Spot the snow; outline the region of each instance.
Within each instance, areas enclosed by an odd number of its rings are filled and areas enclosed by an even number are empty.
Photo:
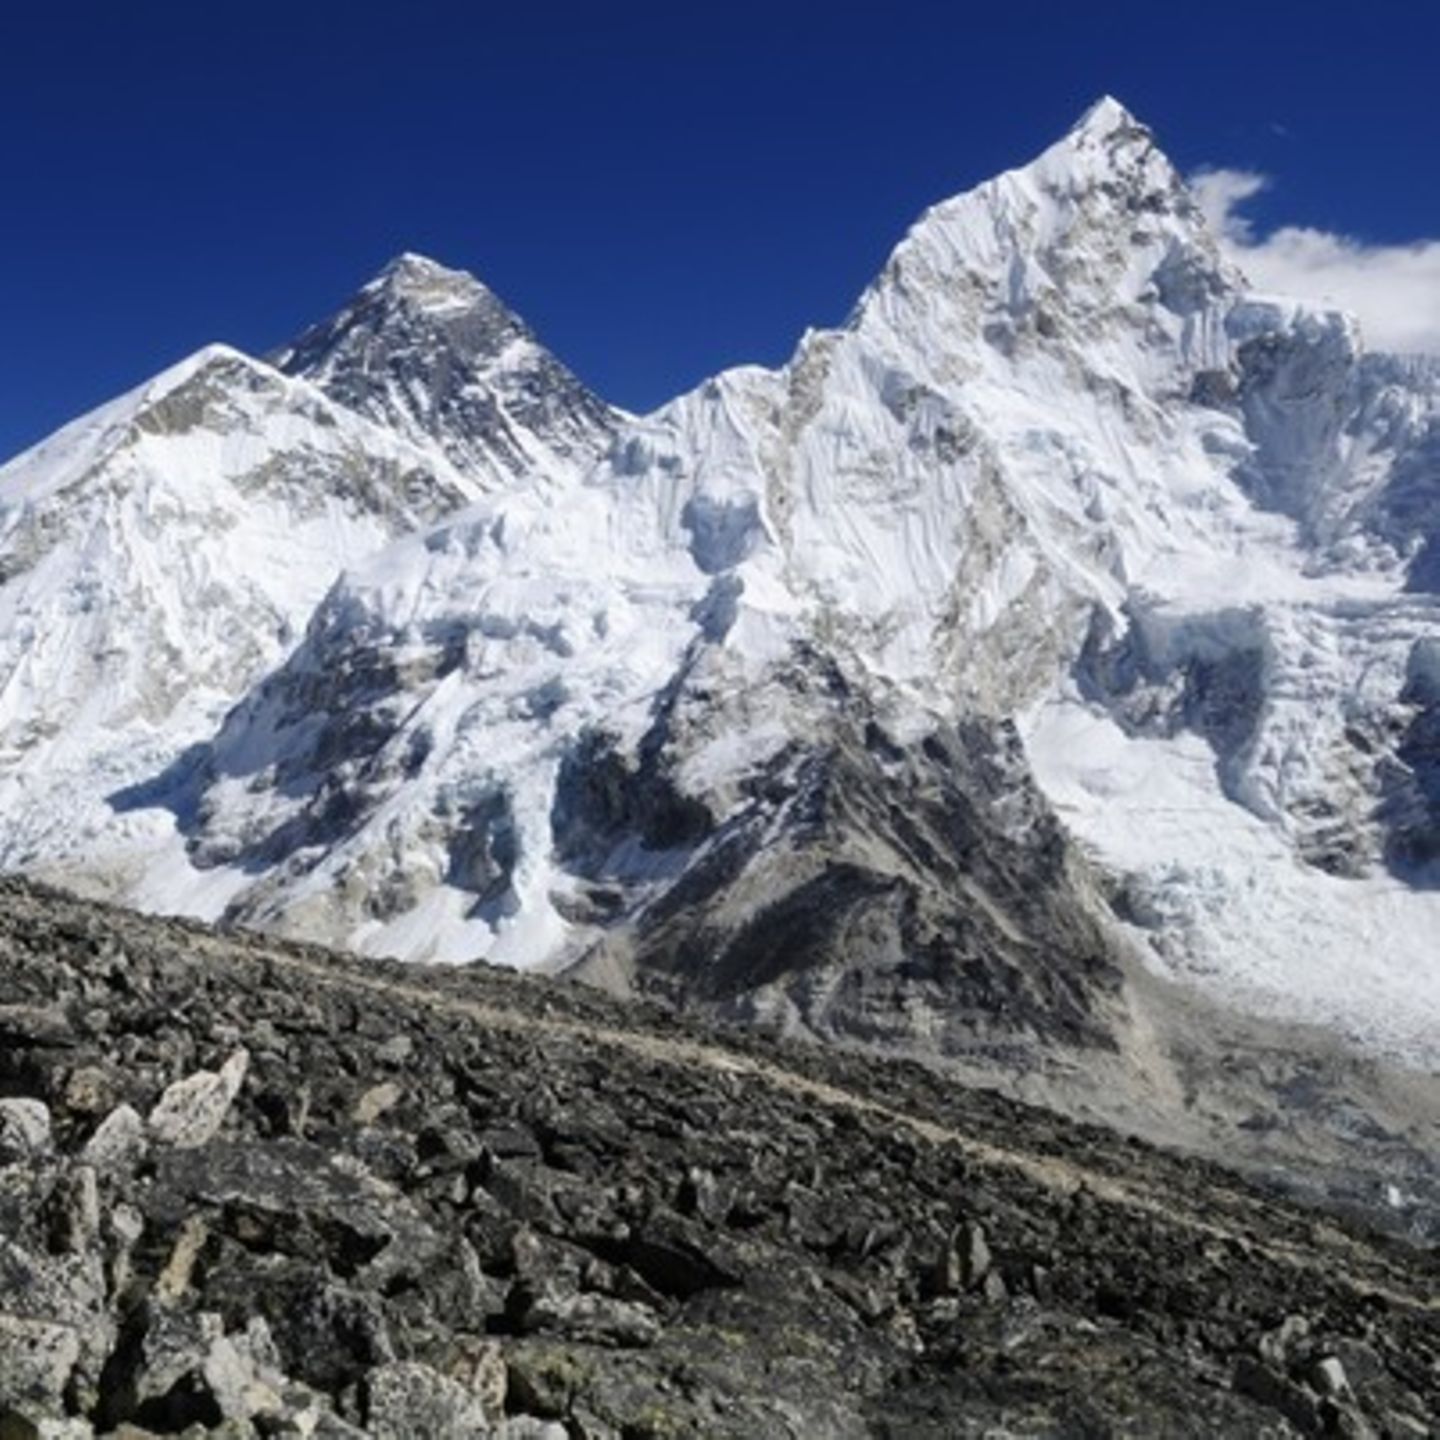
[[[104,796],[144,778],[185,746],[206,736],[237,692],[277,660],[343,565],[379,547],[395,533],[397,516],[367,512],[319,480],[328,468],[337,479],[350,467],[426,472],[440,508],[463,496],[463,481],[362,422],[323,424],[303,412],[321,398],[222,347],[212,347],[0,470],[0,535],[18,572],[0,591],[0,799],[10,820],[0,847],[5,864],[21,862],[40,846],[52,860],[110,824]],[[259,404],[239,406],[223,430],[204,425],[166,432],[156,421],[159,405],[193,398],[214,380],[231,386],[238,374],[255,381]]]
[[[1074,698],[1048,701],[1027,718],[1025,737],[1036,775],[1066,822],[1108,872],[1127,877],[1126,905],[1142,917],[1133,937],[1156,968],[1260,1014],[1327,1025],[1373,1052],[1432,1066],[1440,1033],[1440,977],[1436,973],[1437,897],[1378,873],[1358,879],[1337,878],[1301,862],[1282,832],[1244,807],[1227,800],[1216,785],[1214,755],[1202,739],[1189,733],[1167,740],[1128,736],[1109,718]]]
[[[132,787],[153,783],[192,746],[208,740],[234,702],[293,649],[312,614],[343,569],[503,483],[495,473],[461,474],[436,447],[420,447],[331,402],[320,390],[227,347],[210,345],[0,468],[0,570],[13,572],[0,590],[0,802],[10,820],[0,840],[0,863],[62,872],[106,852],[102,868],[134,873],[130,852],[153,846],[166,830],[161,815],[126,798]],[[138,883],[153,908],[194,908],[210,915],[221,886],[179,864],[174,881],[161,887],[148,874]]]
[[[42,549],[0,592],[0,802],[21,818],[0,859],[95,876],[146,908],[232,914],[380,955],[554,967],[592,940],[579,881],[554,844],[566,766],[582,736],[603,733],[631,766],[670,696],[687,691],[675,778],[723,819],[750,777],[810,724],[775,675],[800,645],[828,656],[908,735],[975,713],[1017,717],[1039,783],[1130,907],[1126,933],[1156,967],[1245,1006],[1329,1025],[1374,1050],[1433,1065],[1440,1056],[1439,891],[1405,884],[1387,860],[1387,805],[1409,769],[1396,740],[1417,715],[1408,687],[1433,664],[1440,612],[1414,570],[1440,525],[1424,482],[1440,419],[1433,373],[1364,355],[1347,317],[1249,293],[1151,135],[1109,98],[1038,159],[922,215],[840,330],[807,332],[787,366],[729,370],[644,418],[625,417],[589,397],[478,281],[403,255],[341,312],[276,359],[294,379],[226,350],[207,351],[0,470],[0,559]],[[636,896],[661,894],[685,856],[628,843],[606,861]],[[222,378],[198,421],[151,435],[140,421],[208,375]],[[383,463],[371,511],[314,481],[363,455]],[[44,552],[38,516],[54,516],[67,542]],[[175,764],[195,744],[205,764]]]

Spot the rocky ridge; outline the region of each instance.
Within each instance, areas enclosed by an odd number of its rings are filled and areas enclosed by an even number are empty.
[[[278,1435],[646,1440],[685,1436],[1306,1436],[1426,1436],[1440,1397],[1435,1256],[1296,1209],[1216,1169],[951,1083],[920,1067],[708,1029],[655,1009],[481,966],[460,971],[353,961],[313,948],[135,916],[5,880],[0,891],[0,1432],[12,1436]]]
[[[425,446],[435,445],[463,472],[509,480],[541,474],[554,479],[587,466],[602,456],[622,417],[594,395],[538,341],[523,321],[478,279],[408,253],[397,258],[333,317],[311,328],[271,358],[281,371],[311,381],[337,402]]]

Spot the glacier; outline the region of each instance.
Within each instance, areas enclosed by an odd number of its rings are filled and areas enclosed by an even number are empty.
[[[568,970],[639,988],[658,975],[745,1013],[854,1036],[950,1034],[946,985],[1030,1028],[1059,1013],[1080,1034],[1107,1005],[1129,960],[1249,1012],[1324,1025],[1372,1052],[1431,1067],[1440,1059],[1440,611],[1440,367],[1368,352],[1350,317],[1254,291],[1222,255],[1182,177],[1125,107],[1105,99],[1043,156],[921,215],[842,327],[806,333],[785,366],[730,369],[646,417],[627,416],[590,395],[480,283],[409,255],[269,363],[212,350],[0,469],[0,793],[11,820],[0,861],[152,909],[267,927],[380,955]],[[755,931],[784,922],[833,937],[786,973]]]

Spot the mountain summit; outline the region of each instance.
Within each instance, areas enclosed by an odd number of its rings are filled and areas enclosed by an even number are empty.
[[[316,384],[337,402],[397,431],[416,444],[436,444],[456,466],[476,476],[510,478],[542,471],[556,475],[593,462],[604,450],[619,418],[540,345],[526,325],[477,279],[417,255],[401,254],[332,317],[309,330],[272,358],[280,369]]]

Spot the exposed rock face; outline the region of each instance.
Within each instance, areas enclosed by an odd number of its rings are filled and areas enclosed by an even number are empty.
[[[0,881],[0,1092],[47,1116],[53,1145],[0,1159],[0,1428],[7,1435],[163,1434],[480,1437],[811,1437],[1135,1434],[1187,1436],[1424,1435],[1440,1397],[1440,1336],[1434,1255],[1349,1231],[1249,1189],[1219,1171],[943,1081],[921,1068],[694,1028],[656,1010],[482,968],[463,972],[353,963],[323,952],[135,917]],[[151,1125],[148,1151],[96,1147],[99,1134],[135,1128],[76,1105],[105,1075],[119,1115],[149,1113],[179,1086],[209,1092],[242,1042],[250,1061],[213,1134],[185,1147]]]
[[[620,418],[535,340],[526,325],[478,280],[414,254],[399,257],[334,317],[312,328],[274,358],[281,370],[311,380],[338,402],[418,442],[438,445],[459,468],[473,474],[503,478],[582,468],[602,455]]]
[[[816,1035],[943,1057],[1036,1042],[1061,1047],[1115,1044],[1107,1004],[1122,981],[1116,953],[1094,915],[1091,877],[1031,778],[1012,726],[974,719],[914,739],[896,740],[862,690],[810,656],[779,671],[772,686],[785,692],[791,740],[744,783],[740,799],[698,791],[725,820],[717,823],[698,796],[678,789],[689,753],[745,718],[701,681],[680,688],[641,745],[641,765],[632,769],[592,743],[583,747],[584,773],[557,785],[557,815],[586,835],[586,848],[556,846],[574,871],[585,878],[602,935],[569,973],[605,985],[626,985],[728,1017],[756,1019]],[[627,876],[625,858],[639,849],[675,856],[663,887]],[[603,896],[637,893],[641,901],[604,926]]]

